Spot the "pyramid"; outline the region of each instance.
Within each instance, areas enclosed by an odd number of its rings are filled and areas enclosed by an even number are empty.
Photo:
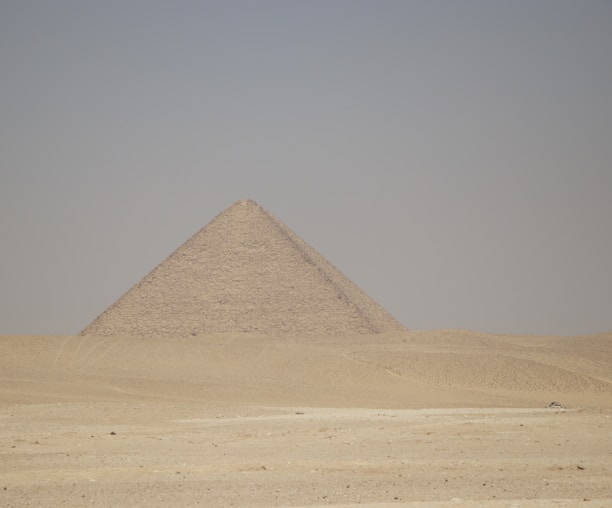
[[[252,200],[243,200],[233,204],[196,233],[85,328],[80,335],[110,336],[125,335],[129,336],[184,337],[223,332],[243,332],[291,336],[369,334],[405,330],[401,324],[285,225]]]

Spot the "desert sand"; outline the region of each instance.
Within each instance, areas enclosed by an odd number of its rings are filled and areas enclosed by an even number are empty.
[[[457,330],[364,335],[290,337],[233,333],[186,337],[0,336],[0,506],[371,506],[458,507],[612,506],[612,334],[574,338],[495,335]],[[546,407],[555,400],[564,407]]]

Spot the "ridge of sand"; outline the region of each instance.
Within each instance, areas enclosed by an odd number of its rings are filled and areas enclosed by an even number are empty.
[[[152,397],[168,400],[204,400],[211,403],[232,402],[237,404],[412,408],[435,407],[540,407],[554,400],[575,406],[612,407],[612,335],[570,338],[506,336],[446,330],[368,335],[308,337],[282,337],[247,334],[213,334],[197,337],[169,337],[0,336],[0,370],[2,377],[0,400],[19,400],[21,392],[41,402],[56,397],[88,397],[88,391],[109,398]]]
[[[283,335],[334,335],[367,334],[406,330],[403,326],[344,275],[285,225],[251,199],[234,203],[188,240],[84,329],[81,335],[113,336],[117,335],[171,337],[185,337],[222,332],[242,332]]]

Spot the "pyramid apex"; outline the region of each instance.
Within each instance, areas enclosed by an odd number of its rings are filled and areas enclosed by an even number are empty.
[[[260,205],[255,201],[251,199],[243,199],[235,202],[232,206],[253,206],[260,207]]]

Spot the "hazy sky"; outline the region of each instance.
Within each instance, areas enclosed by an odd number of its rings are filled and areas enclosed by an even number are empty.
[[[167,1],[7,0],[0,3],[0,333],[75,334],[210,219],[238,199],[253,198],[312,245],[410,329],[467,328],[479,331],[568,335],[612,331],[612,1],[427,1],[389,0]]]

